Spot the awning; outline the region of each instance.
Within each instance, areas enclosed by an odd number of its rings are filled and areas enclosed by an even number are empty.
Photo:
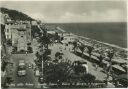
[[[127,61],[123,59],[112,59],[112,62],[121,63],[127,63]]]
[[[99,57],[101,55],[98,53],[93,53],[94,56]]]
[[[126,72],[121,66],[117,65],[112,65],[112,69],[113,68],[117,69],[123,72]]]
[[[123,75],[119,75],[118,78],[119,79],[127,79],[128,82],[128,74],[121,74]]]

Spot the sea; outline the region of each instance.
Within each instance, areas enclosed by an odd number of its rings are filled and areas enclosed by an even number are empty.
[[[53,24],[52,22],[52,25],[59,26],[59,27],[67,32],[70,32],[77,35],[82,36],[93,39],[95,39],[95,40],[107,43],[116,45],[123,48],[127,48],[127,23],[125,22],[105,22],[101,23],[55,23]]]

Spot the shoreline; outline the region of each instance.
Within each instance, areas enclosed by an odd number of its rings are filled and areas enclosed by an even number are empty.
[[[93,39],[85,37],[86,36],[80,36],[75,34],[71,32],[69,33],[71,34],[79,38],[91,40],[104,45],[112,47],[123,50],[128,51],[128,48],[124,48],[117,45],[104,42]],[[69,32],[67,32],[63,29],[58,26],[57,25],[57,30],[61,31],[63,33],[67,33]],[[58,30],[58,28],[59,28],[59,29]]]
[[[124,48],[117,45],[112,44],[100,41],[93,39],[82,36],[77,36],[80,38],[82,38],[92,40],[97,42],[98,43],[104,44],[104,45],[113,47],[124,50],[128,51],[128,48]]]

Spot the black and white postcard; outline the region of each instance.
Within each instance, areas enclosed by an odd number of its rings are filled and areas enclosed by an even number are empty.
[[[56,1],[52,0],[44,1],[27,0],[19,1],[7,1],[3,0],[5,1],[0,1],[0,9],[1,39],[1,43],[0,47],[1,51],[1,88],[5,89],[6,88],[12,89],[16,88],[27,89],[58,88],[124,88],[128,87],[128,62],[127,33],[127,0],[86,0]]]

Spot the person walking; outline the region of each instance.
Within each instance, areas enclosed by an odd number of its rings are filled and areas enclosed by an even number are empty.
[[[27,56],[27,52],[26,50],[26,54]]]

